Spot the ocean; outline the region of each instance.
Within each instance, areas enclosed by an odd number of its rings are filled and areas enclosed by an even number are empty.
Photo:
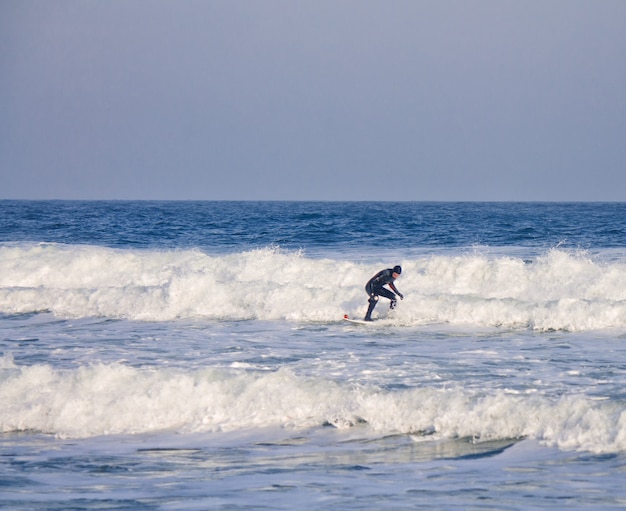
[[[13,201],[0,201],[0,508],[14,510],[442,510],[625,509],[626,503],[626,203],[560,203]],[[405,297],[393,311],[382,297],[368,326],[343,322],[344,313],[360,319],[367,309],[366,281],[379,270],[400,264],[404,270],[395,284]]]

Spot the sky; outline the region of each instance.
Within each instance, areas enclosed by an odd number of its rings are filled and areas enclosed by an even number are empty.
[[[0,0],[0,199],[295,200],[468,201],[626,201],[626,0]]]

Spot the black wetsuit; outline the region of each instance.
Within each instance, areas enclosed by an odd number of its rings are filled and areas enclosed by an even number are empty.
[[[383,286],[388,285],[396,293],[400,296],[402,296],[395,286],[394,284],[393,269],[385,269],[378,273],[367,282],[365,289],[369,297],[369,307],[365,317],[366,322],[367,321],[371,320],[371,315],[378,300],[379,296],[383,296],[391,300],[390,307],[393,309],[397,303],[396,296],[393,292],[383,287]]]

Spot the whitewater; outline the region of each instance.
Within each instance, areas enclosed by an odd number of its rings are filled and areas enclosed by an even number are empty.
[[[626,466],[626,206],[618,204],[33,202],[0,200],[0,509],[418,509],[622,509],[626,504],[623,480]],[[397,264],[404,269],[396,284],[405,297],[393,311],[382,298],[370,326],[343,323],[342,314],[359,317],[366,311],[365,282],[380,269]]]
[[[0,311],[6,313],[24,313],[48,311],[63,317],[101,317],[153,321],[199,318],[217,320],[280,320],[334,322],[345,313],[364,315],[362,282],[375,273],[384,262],[368,263],[324,258],[312,259],[302,253],[265,248],[214,257],[198,250],[167,251],[114,249],[101,247],[51,244],[28,245],[0,246]],[[580,331],[626,327],[626,261],[604,261],[586,254],[553,249],[532,260],[508,256],[493,256],[476,249],[460,255],[430,255],[411,259],[399,258],[407,276],[402,281],[408,300],[386,322],[395,325],[452,324],[481,326],[529,327],[534,329]]]

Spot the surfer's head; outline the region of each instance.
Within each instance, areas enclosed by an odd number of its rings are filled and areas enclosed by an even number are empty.
[[[402,269],[401,266],[397,265],[392,270],[394,275],[398,275],[398,276],[402,273]]]

